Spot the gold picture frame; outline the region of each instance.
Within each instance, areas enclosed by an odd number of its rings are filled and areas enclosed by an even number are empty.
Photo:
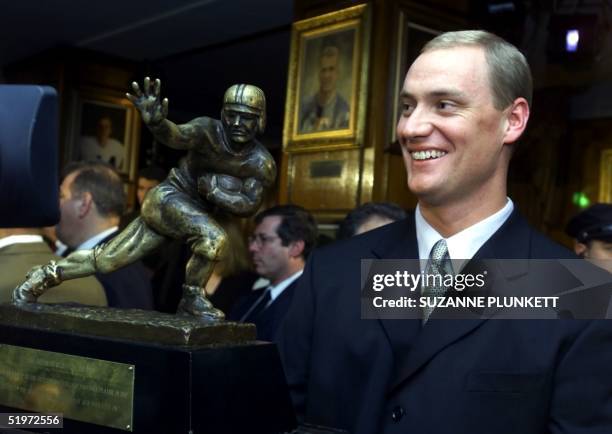
[[[601,155],[600,183],[599,196],[599,202],[604,203],[612,203],[612,149],[603,149]]]
[[[140,117],[136,109],[128,99],[118,93],[93,89],[80,89],[73,94],[73,103],[72,118],[69,123],[68,146],[64,153],[64,162],[75,161],[102,161],[113,165],[125,180],[131,183],[135,181],[138,163],[140,135]]]
[[[294,151],[359,147],[363,142],[367,93],[370,29],[370,13],[367,3],[293,23],[283,137],[283,148]]]

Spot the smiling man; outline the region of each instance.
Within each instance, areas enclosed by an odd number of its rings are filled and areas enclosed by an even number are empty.
[[[438,318],[435,311],[424,311],[421,319],[361,319],[361,259],[421,259],[437,266],[452,259],[469,260],[467,267],[481,259],[575,258],[572,253],[548,240],[529,226],[507,196],[507,171],[515,145],[528,124],[532,90],[531,75],[526,60],[515,47],[496,36],[480,30],[444,33],[429,42],[409,69],[401,92],[402,112],[397,128],[410,189],[418,198],[418,207],[410,217],[314,252],[306,266],[279,337],[281,353],[298,418],[309,423],[345,429],[354,434],[402,433],[523,434],[597,433],[612,432],[612,324],[608,321],[518,320],[446,320]],[[575,276],[570,275],[563,289],[582,285]]]

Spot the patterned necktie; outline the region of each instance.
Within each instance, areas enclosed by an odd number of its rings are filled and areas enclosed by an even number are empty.
[[[447,245],[445,240],[441,238],[433,247],[425,270],[426,282],[431,285],[423,285],[422,290],[422,296],[430,297],[443,296],[448,288],[443,284],[445,275],[453,273],[452,266],[449,255]],[[424,326],[434,309],[433,307],[425,306],[423,309],[423,317],[422,322]],[[434,276],[440,276],[438,279]]]

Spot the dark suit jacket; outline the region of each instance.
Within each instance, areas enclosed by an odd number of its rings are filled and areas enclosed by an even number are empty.
[[[108,302],[108,307],[125,308],[132,308],[149,310],[153,309],[153,296],[150,279],[146,269],[140,260],[135,262],[110,273],[96,273],[95,276],[101,283],[104,288]],[[100,242],[103,243],[108,241],[120,232],[116,232]]]
[[[176,313],[183,291],[182,286],[185,282],[185,272],[186,266],[192,255],[189,245],[182,240],[170,240],[158,251],[152,281],[155,309],[162,312]],[[214,293],[208,297],[215,307],[227,314],[241,297],[250,294],[253,283],[258,279],[258,275],[250,271],[242,271],[234,275],[223,277]]]
[[[403,433],[428,434],[538,434],[555,433],[596,434],[612,433],[612,321],[544,320],[431,320],[422,328],[419,320],[360,320],[360,258],[418,258],[414,216],[407,219],[314,252],[309,260],[278,338],[282,359],[298,416],[310,423],[346,429],[353,434]],[[477,253],[474,258],[573,258],[572,254],[532,230],[516,211]],[[567,277],[566,289],[580,283],[566,270],[558,273]]]
[[[255,318],[251,319],[257,328],[257,339],[264,341],[275,341],[280,327],[286,315],[292,300],[298,283],[301,278],[299,278],[291,284],[265,309]],[[239,321],[242,317],[250,308],[262,295],[265,289],[253,291],[248,295],[239,300],[227,319],[231,321]]]
[[[208,297],[215,307],[223,311],[226,315],[230,314],[237,302],[241,301],[245,297],[251,295],[253,285],[259,277],[256,273],[248,270],[244,270],[234,275],[223,277],[214,293]]]

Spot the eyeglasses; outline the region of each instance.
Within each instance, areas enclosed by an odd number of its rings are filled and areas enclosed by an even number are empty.
[[[261,247],[266,244],[270,243],[274,240],[279,238],[281,237],[275,236],[270,236],[262,234],[255,234],[250,236],[249,235],[248,240],[249,244],[254,244],[258,247]]]

